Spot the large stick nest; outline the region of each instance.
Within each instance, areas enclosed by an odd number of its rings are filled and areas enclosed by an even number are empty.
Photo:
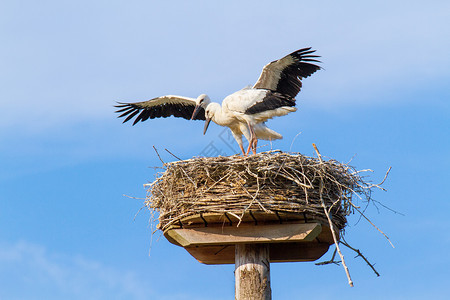
[[[246,157],[236,155],[227,157],[201,157],[164,164],[166,169],[150,186],[146,204],[149,209],[159,213],[159,221],[158,228],[164,230],[171,225],[189,216],[205,213],[228,213],[238,217],[249,211],[257,212],[307,214],[315,219],[328,223],[327,219],[330,218],[335,228],[341,231],[345,228],[347,222],[346,218],[353,210],[352,196],[355,195],[369,202],[371,189],[374,185],[365,182],[363,177],[351,166],[332,160],[322,160],[319,154],[318,158],[308,157],[298,153],[286,153],[279,151],[269,151]]]

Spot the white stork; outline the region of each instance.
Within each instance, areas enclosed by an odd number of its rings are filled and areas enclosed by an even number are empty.
[[[156,118],[173,116],[196,120],[206,120],[204,130],[205,134],[211,120],[219,125],[229,127],[244,156],[248,155],[251,149],[256,154],[257,139],[270,140],[281,139],[282,135],[270,129],[265,125],[265,121],[276,116],[282,116],[295,111],[295,98],[302,86],[302,80],[322,68],[309,62],[321,62],[315,59],[320,56],[312,55],[316,51],[309,48],[303,48],[268,64],[264,67],[258,80],[252,88],[245,88],[228,96],[223,100],[222,104],[211,102],[209,97],[204,94],[194,98],[170,95],[155,98],[147,101],[134,103],[119,103],[117,113],[123,113],[118,117],[125,117],[124,123],[136,116],[133,125],[140,121]],[[249,143],[247,151],[243,150],[242,134],[246,137]]]

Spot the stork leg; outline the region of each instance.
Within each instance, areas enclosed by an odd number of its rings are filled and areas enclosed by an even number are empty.
[[[243,154],[243,156],[246,156],[246,153],[243,146],[242,137],[242,133],[240,129],[235,127],[232,128],[230,127],[231,132],[237,143],[238,143],[239,147]]]
[[[250,133],[249,145],[247,150],[246,155],[248,155],[250,151],[251,148],[254,155],[255,153],[256,155],[256,150],[257,138],[253,128],[252,125],[251,126],[248,122],[248,126]]]
[[[244,156],[248,156],[249,153],[251,148],[252,148],[252,146],[251,142],[250,142],[246,152]]]
[[[246,156],[246,153],[242,144],[241,142],[239,145],[241,150],[243,154],[243,156]]]
[[[256,154],[256,151],[258,140],[256,137],[256,134],[253,141],[253,142],[252,146],[253,144],[252,150],[253,148],[253,154]]]

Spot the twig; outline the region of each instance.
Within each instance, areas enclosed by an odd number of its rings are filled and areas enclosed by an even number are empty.
[[[323,265],[334,264],[338,265],[340,262],[341,261],[336,261],[334,260],[337,252],[337,248],[335,248],[335,249],[332,256],[330,260],[317,263],[314,264],[317,265]]]
[[[347,243],[343,241],[341,241],[341,245],[342,244],[352,250],[356,252],[357,254],[357,258],[358,256],[362,258],[370,267],[379,278],[380,275],[374,267],[374,265],[370,263],[366,257],[361,253],[359,249],[356,249],[352,247]]]
[[[127,194],[123,194],[123,196],[131,199],[140,200],[145,200],[146,198],[135,197],[126,195]]]
[[[391,166],[390,166],[387,171],[384,177],[384,178],[381,183],[378,184],[378,186],[382,185],[384,183],[387,178],[387,177],[390,172],[392,168]]]
[[[163,164],[164,166],[165,164],[163,160],[162,160],[155,146],[153,144],[153,149],[154,149],[159,159]]]
[[[334,226],[328,213],[322,196],[323,186],[322,181],[320,184],[320,197],[324,211],[329,223],[333,238],[335,245],[340,257],[341,257],[342,264],[344,268],[345,272],[347,276],[349,285],[352,287],[354,286],[347,266],[343,255],[338,244],[337,238],[335,233]]]
[[[165,151],[166,151],[170,154],[176,158],[180,161],[184,161],[183,160],[175,155],[167,149],[165,147]]]
[[[312,145],[314,148],[321,163],[323,163],[322,156],[319,151],[316,145],[314,144],[316,143],[312,143]]]
[[[349,202],[360,215],[364,218],[375,228],[385,237],[393,248],[395,248],[395,247],[387,235],[380,229],[369,219],[357,208],[353,204],[352,202]]]
[[[300,130],[300,133],[299,131],[293,139],[290,146],[289,151],[292,151],[292,148],[294,143],[296,139],[302,132]]]
[[[137,216],[140,212],[140,211],[146,207],[146,205],[145,205],[141,207],[136,213],[133,219],[133,221],[135,221]]]
[[[398,214],[402,216],[404,216],[406,215],[402,213],[390,208],[390,207],[387,206],[383,204],[376,200],[372,200],[373,202],[378,204],[379,205],[380,205],[386,209],[396,214]]]
[[[325,214],[328,220],[332,234],[335,245],[338,253],[341,259],[341,261],[348,279],[348,283],[352,288],[354,286],[347,266],[343,255],[340,249],[339,245],[334,228],[334,226],[332,222],[323,199],[323,178],[321,177],[319,190],[321,203]],[[313,146],[321,163],[322,165],[323,163],[322,157],[315,144],[313,142]]]

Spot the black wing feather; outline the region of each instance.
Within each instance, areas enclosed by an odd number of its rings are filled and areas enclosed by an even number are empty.
[[[254,87],[254,88],[265,89],[285,95],[294,99],[299,92],[302,86],[301,79],[308,77],[316,71],[321,69],[321,67],[310,62],[321,62],[315,59],[321,56],[316,55],[312,55],[315,51],[310,48],[305,48],[295,51],[279,60],[270,63],[264,67],[260,77]]]
[[[275,92],[268,91],[265,97],[260,101],[248,108],[245,112],[245,114],[253,114],[276,109],[284,106],[288,106],[292,107],[296,104],[294,99],[288,96]]]
[[[162,103],[164,104],[149,107],[142,104],[142,101],[137,103],[120,103],[114,107],[120,108],[115,112],[119,113],[123,113],[117,117],[126,117],[123,123],[127,122],[137,115],[136,119],[134,120],[133,125],[137,124],[140,121],[145,121],[149,119],[159,118],[163,117],[164,118],[172,116],[176,117],[180,117],[186,119],[190,119],[193,113],[195,106],[191,105],[187,105],[182,103]],[[194,120],[205,120],[205,110],[201,108]]]
[[[132,111],[128,111],[132,113],[128,115],[123,122],[124,123],[128,121],[134,117],[135,115],[139,113],[139,111],[137,110],[130,110]]]

